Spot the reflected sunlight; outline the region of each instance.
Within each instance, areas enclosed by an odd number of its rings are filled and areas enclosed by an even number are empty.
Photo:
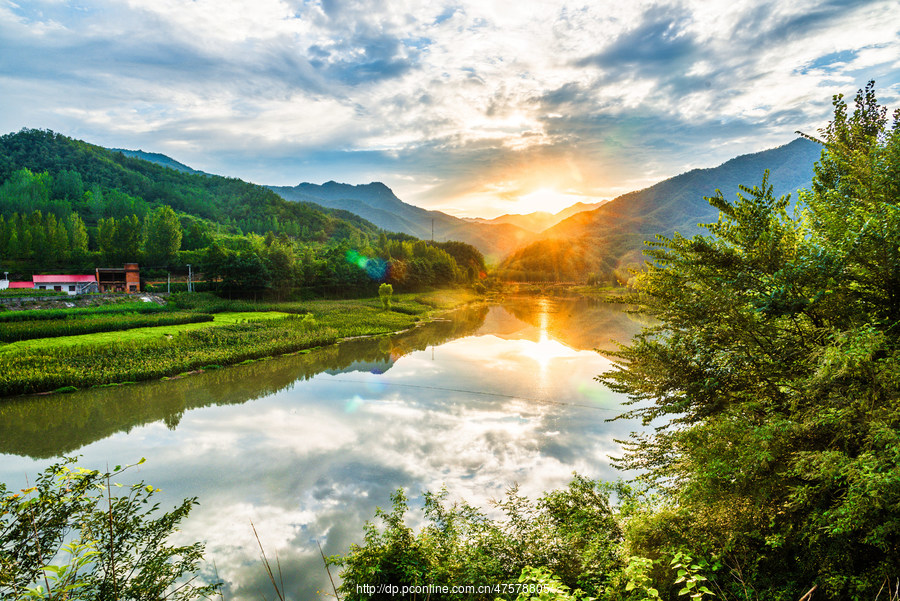
[[[578,352],[554,340],[547,339],[543,336],[539,342],[526,342],[521,350],[521,354],[536,361],[539,365],[542,371],[546,370],[549,365],[554,359],[563,358],[568,358],[577,356]]]
[[[539,314],[538,319],[539,341],[525,344],[521,352],[525,356],[535,360],[540,366],[541,376],[545,374],[551,361],[558,358],[564,358],[577,356],[577,351],[557,341],[550,339],[548,332],[550,317],[549,313],[550,307],[550,301],[543,297],[538,303]]]

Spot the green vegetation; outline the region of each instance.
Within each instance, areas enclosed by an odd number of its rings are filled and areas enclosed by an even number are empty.
[[[445,492],[425,495],[425,516],[429,524],[417,533],[406,525],[407,502],[401,490],[392,496],[393,507],[390,513],[379,511],[377,515],[385,525],[382,531],[367,523],[364,545],[353,545],[346,557],[330,557],[331,564],[343,566],[341,592],[346,599],[390,598],[389,594],[371,595],[358,591],[356,584],[408,586],[480,586],[516,582],[528,566],[544,566],[567,587],[595,596],[607,588],[621,563],[616,550],[622,539],[622,531],[609,502],[610,488],[577,476],[567,489],[548,493],[536,502],[519,495],[515,488],[497,505],[504,517],[493,521],[477,509],[464,503],[447,505]],[[514,599],[517,591],[500,589],[473,597],[480,599]],[[616,489],[623,499],[632,493],[626,486]]]
[[[463,291],[443,291],[424,295],[407,294],[399,296],[393,310],[385,311],[377,298],[354,301],[314,301],[306,303],[255,303],[219,299],[210,294],[182,294],[175,297],[175,303],[190,312],[165,313],[146,316],[96,315],[66,320],[64,311],[59,319],[7,324],[8,335],[30,336],[34,338],[4,346],[0,352],[0,396],[54,391],[66,386],[82,387],[144,380],[174,375],[214,365],[223,366],[333,343],[343,338],[383,334],[408,329],[430,311],[453,307],[473,298]],[[93,324],[97,333],[67,337],[64,332],[80,327],[89,332]],[[54,333],[55,338],[36,338],[41,332]],[[146,319],[153,327],[136,327]],[[116,331],[102,333],[103,327]],[[134,329],[123,331],[128,325],[134,325]]]
[[[668,427],[631,442],[623,466],[644,470],[644,478],[669,491],[670,510],[656,516],[640,543],[647,548],[659,530],[680,531],[666,541],[717,557],[763,598],[798,598],[814,585],[829,598],[874,599],[883,584],[900,574],[900,459],[898,452],[900,369],[897,325],[900,320],[900,112],[895,113],[893,127],[887,127],[886,109],[877,105],[872,84],[858,94],[852,116],[840,96],[835,99],[835,118],[823,132],[825,148],[810,191],[801,196],[805,208],[798,218],[789,217],[787,197],[776,198],[765,177],[760,187],[744,188],[738,202],[727,202],[720,192],[709,200],[721,213],[705,237],[660,239],[652,253],[658,263],[636,282],[642,309],[661,320],[619,354],[622,367],[603,379],[641,405],[631,412],[645,421],[668,420]],[[736,579],[722,578],[719,584],[735,596],[742,591]],[[706,549],[690,541],[703,539]]]
[[[96,315],[101,315],[125,313],[154,313],[168,310],[164,306],[153,303],[141,302],[126,302],[122,303],[115,303],[93,307],[70,308],[64,309],[39,309],[12,311],[0,313],[0,323],[4,323],[37,320],[54,320]]]
[[[0,290],[0,297],[7,298],[43,297],[55,297],[68,296],[67,292],[51,290],[39,290],[24,288],[10,288],[8,289]]]
[[[172,547],[167,540],[196,503],[196,499],[187,499],[169,512],[160,513],[152,498],[159,490],[143,482],[123,486],[112,481],[132,466],[118,466],[106,473],[69,467],[70,461],[50,467],[38,476],[34,486],[15,494],[0,482],[0,594],[4,599],[93,600],[119,599],[184,601],[207,597],[218,589],[218,585],[198,586],[185,578],[196,574],[204,549],[201,543]]]
[[[48,338],[102,332],[119,331],[143,327],[154,327],[214,321],[212,316],[198,313],[170,312],[171,313],[141,314],[118,313],[111,315],[98,315],[58,320],[17,321],[0,326],[0,342],[10,342],[39,338]]]
[[[402,584],[452,578],[493,581],[498,562],[506,578],[556,580],[567,588],[543,598],[568,598],[582,591],[603,600],[692,599],[789,600],[816,598],[866,600],[894,596],[900,565],[900,404],[900,109],[891,126],[870,85],[859,92],[852,115],[841,97],[834,97],[834,120],[822,132],[824,149],[810,190],[801,194],[801,211],[790,217],[788,196],[776,197],[766,172],[759,187],[743,187],[734,203],[718,192],[707,201],[719,211],[719,222],[707,225],[708,235],[659,237],[651,253],[656,262],[634,281],[636,295],[624,298],[657,321],[617,353],[618,366],[600,378],[616,391],[626,393],[635,407],[627,414],[655,427],[629,441],[619,466],[637,470],[656,496],[618,495],[618,505],[597,516],[588,511],[603,506],[592,497],[566,496],[563,525],[581,545],[557,540],[555,513],[519,507],[502,525],[492,524],[465,505],[448,512],[427,504],[432,524],[416,535],[403,525],[401,497],[381,534],[370,526],[364,546],[352,549],[345,562],[343,591],[351,598],[373,598],[356,592],[355,584],[381,578]],[[525,525],[534,519],[544,522],[531,539],[519,536],[513,549],[486,546],[516,532],[518,514]],[[553,552],[567,548],[605,550],[594,556],[582,554],[576,580]]]
[[[460,242],[427,243],[403,234],[391,234],[346,211],[330,210],[308,202],[288,202],[269,189],[233,179],[178,171],[46,131],[25,130],[0,137],[0,253],[6,269],[24,279],[39,271],[79,272],[103,265],[116,266],[128,261],[140,263],[146,275],[167,280],[167,271],[186,276],[190,265],[194,280],[202,280],[203,288],[230,297],[277,300],[334,296],[350,297],[373,295],[382,281],[406,291],[473,282],[484,270],[484,259],[475,248]]]
[[[391,310],[391,301],[393,293],[393,289],[390,284],[382,283],[379,287],[378,293],[384,310]]]

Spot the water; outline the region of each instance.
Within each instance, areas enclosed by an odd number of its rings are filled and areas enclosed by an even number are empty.
[[[395,337],[352,341],[312,352],[165,381],[54,396],[13,399],[0,402],[0,480],[17,489],[60,456],[79,455],[78,465],[102,470],[146,457],[148,462],[128,472],[134,481],[142,479],[162,489],[159,500],[170,508],[183,498],[197,496],[201,503],[182,526],[183,541],[206,540],[208,560],[215,562],[228,599],[261,599],[273,596],[250,525],[252,519],[270,558],[277,552],[291,599],[319,599],[330,587],[316,543],[317,539],[328,554],[344,553],[352,542],[362,542],[364,521],[373,519],[376,505],[387,509],[391,492],[404,487],[414,508],[421,505],[421,492],[447,486],[452,497],[485,507],[514,483],[530,496],[567,484],[573,471],[594,478],[619,478],[608,458],[621,452],[616,441],[640,426],[631,421],[605,421],[621,412],[623,399],[593,380],[611,364],[592,348],[614,349],[613,340],[627,341],[641,326],[614,307],[584,300],[521,298],[499,306],[473,306]]]

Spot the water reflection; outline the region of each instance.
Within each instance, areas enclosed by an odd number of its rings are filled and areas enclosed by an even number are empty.
[[[315,541],[322,541],[326,554],[343,552],[362,537],[362,524],[402,486],[415,502],[422,491],[446,484],[454,496],[484,505],[516,481],[530,495],[564,484],[574,470],[592,477],[614,477],[606,456],[620,451],[613,439],[625,436],[633,424],[604,421],[618,412],[622,400],[592,379],[610,364],[590,349],[637,326],[619,312],[616,324],[610,308],[555,299],[539,302],[527,298],[505,307],[476,307],[396,337],[356,341],[299,355],[163,382],[56,397],[17,399],[0,407],[0,478],[15,486],[59,455],[79,451],[82,465],[98,468],[148,457],[137,476],[163,488],[171,506],[180,498],[197,495],[202,502],[183,529],[185,540],[204,539],[230,599],[259,599],[271,595],[249,524],[252,518],[269,553],[277,550],[291,599],[314,599],[328,584]]]

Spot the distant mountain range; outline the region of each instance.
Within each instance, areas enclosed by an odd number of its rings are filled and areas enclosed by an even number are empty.
[[[141,159],[182,172],[194,174],[205,174],[204,172],[194,169],[163,154],[157,153],[151,153],[140,150],[129,150],[125,149],[111,148],[110,151],[114,152],[118,152],[128,157]]]
[[[542,211],[525,214],[507,214],[492,219],[478,218],[463,218],[467,221],[488,224],[510,224],[535,233],[539,233],[578,213],[597,209],[608,201],[593,203],[576,203],[554,214]]]
[[[778,196],[808,187],[811,182],[814,164],[821,154],[821,146],[805,139],[799,138],[786,145],[756,153],[739,156],[714,168],[693,170],[658,183],[645,189],[620,196],[592,211],[581,212],[542,232],[539,240],[518,250],[504,261],[500,268],[508,277],[534,279],[542,274],[549,279],[567,280],[582,279],[586,273],[595,273],[602,279],[611,279],[616,271],[624,272],[626,267],[642,264],[644,241],[651,240],[658,234],[670,236],[677,231],[686,236],[691,236],[701,231],[697,224],[716,222],[719,213],[703,198],[720,189],[727,198],[734,198],[740,185],[751,186],[760,184],[765,170],[770,170],[769,181]]]
[[[578,203],[558,213],[537,212],[525,215],[506,215],[492,219],[473,218],[461,219],[439,211],[428,210],[403,202],[383,183],[352,185],[330,181],[320,185],[304,183],[292,187],[267,186],[286,200],[306,202],[353,213],[388,231],[401,232],[423,239],[458,240],[477,246],[491,262],[501,262],[501,271],[512,278],[578,280],[593,272],[606,280],[643,260],[644,241],[653,239],[656,234],[671,236],[676,230],[689,237],[699,231],[698,224],[716,221],[718,213],[703,199],[719,188],[729,198],[734,197],[739,185],[753,186],[760,183],[764,169],[770,169],[770,181],[778,194],[791,193],[810,184],[813,164],[819,158],[821,147],[806,139],[799,138],[783,146],[734,158],[714,168],[692,170],[639,191],[631,192],[609,201],[593,204]],[[121,151],[125,154],[191,173],[198,172],[164,155],[139,151]]]
[[[328,208],[345,210],[358,215],[387,231],[404,233],[426,240],[433,238],[438,241],[457,240],[471,244],[485,254],[489,261],[498,261],[512,252],[535,239],[535,233],[512,223],[480,223],[458,218],[439,211],[428,210],[403,202],[383,183],[375,182],[363,185],[350,185],[330,181],[321,185],[302,183],[293,187],[268,186],[272,190],[288,200],[314,203]]]

